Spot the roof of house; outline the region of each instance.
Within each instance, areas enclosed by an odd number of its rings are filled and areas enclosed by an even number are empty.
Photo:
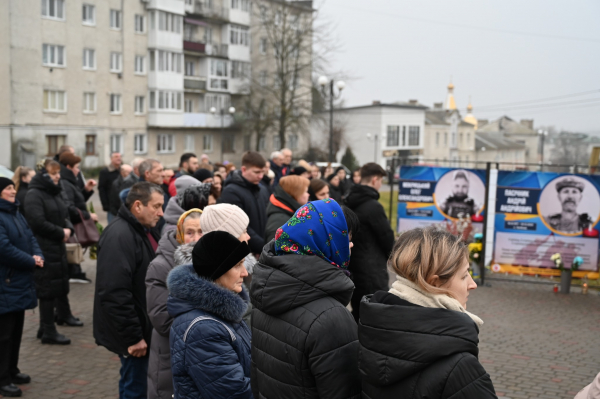
[[[527,135],[537,135],[536,131],[518,122],[513,120],[507,116],[504,116],[496,120],[488,123],[482,126],[478,130],[478,132],[487,133],[502,133],[510,135],[512,134]]]
[[[478,131],[475,136],[476,142],[476,150],[481,151],[482,147],[492,150],[521,150],[526,148],[525,144],[521,144],[511,140],[497,133],[487,133]]]
[[[425,110],[429,107],[419,104],[414,105],[409,103],[398,103],[384,103],[374,104],[362,106],[356,106],[352,107],[338,108],[334,109],[334,112],[343,111],[355,110],[359,109],[378,108],[387,108],[410,109],[421,110]],[[329,112],[329,110],[325,110],[327,111],[322,112]]]

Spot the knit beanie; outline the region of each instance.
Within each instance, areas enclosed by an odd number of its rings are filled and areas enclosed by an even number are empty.
[[[192,252],[192,262],[195,272],[200,276],[212,281],[216,280],[227,272],[246,257],[250,252],[248,244],[244,241],[240,241],[232,235],[223,231],[214,231],[204,235],[196,244]]]
[[[205,169],[201,168],[197,170],[196,170],[194,174],[193,175],[198,181],[202,182],[207,179],[212,178],[213,178],[213,172],[210,172],[212,171]]]
[[[298,202],[302,195],[307,192],[310,182],[307,178],[300,176],[291,175],[289,176],[284,176],[279,180],[279,184],[284,191],[291,196]]]
[[[12,180],[5,177],[0,177],[0,192],[1,192],[7,187],[10,185],[13,185],[14,187],[15,183]],[[239,235],[238,236],[239,238]]]
[[[72,167],[77,164],[81,162],[81,158],[76,155],[69,152],[65,152],[60,155],[59,162],[63,165]]]
[[[207,206],[204,210],[200,220],[203,232],[206,233],[214,231],[224,231],[229,233],[237,238],[241,236],[247,229],[249,223],[249,219],[245,212],[242,209],[235,205],[229,204],[214,204],[216,205]]]

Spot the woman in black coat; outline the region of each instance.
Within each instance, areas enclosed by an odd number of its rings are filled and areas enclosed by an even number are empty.
[[[23,329],[25,310],[35,308],[37,302],[33,279],[33,272],[35,267],[43,267],[42,253],[33,234],[19,210],[19,203],[16,199],[17,192],[13,181],[0,176],[0,246],[2,253],[0,260],[0,395],[9,397],[20,396],[21,390],[14,384],[21,384],[30,382],[30,376],[20,373],[18,365],[20,346]]]
[[[342,209],[335,201],[328,199],[309,203],[299,209],[292,218],[277,231],[275,240],[266,245],[255,268],[251,287],[252,315],[252,388],[254,398],[323,399],[361,398],[360,377],[357,366],[358,356],[357,328],[354,319],[346,307],[352,295],[354,285],[348,275],[347,268],[349,263],[352,233],[357,231],[358,220],[349,208]]]
[[[72,225],[69,220],[68,210],[61,196],[60,177],[60,163],[51,160],[46,166],[46,173],[39,173],[32,179],[25,201],[27,211],[26,218],[36,238],[44,256],[45,262],[44,267],[36,269],[34,275],[40,310],[40,328],[38,335],[44,344],[70,344],[70,340],[57,332],[54,320],[54,303],[55,299],[67,296],[69,289],[69,278],[65,243],[73,232]]]
[[[362,376],[363,398],[383,399],[390,398],[415,399],[419,398],[486,399],[496,398],[492,381],[478,360],[478,332],[483,323],[480,318],[466,311],[469,292],[477,287],[469,273],[469,262],[467,246],[457,237],[434,228],[405,231],[397,241],[389,262],[398,276],[389,292],[379,291],[371,296],[365,296],[361,302],[359,327],[360,353],[359,366]]]

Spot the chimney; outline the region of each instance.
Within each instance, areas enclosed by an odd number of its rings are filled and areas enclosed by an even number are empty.
[[[528,127],[528,128],[533,130],[534,120],[532,119],[521,119],[520,124],[524,126]]]
[[[381,101],[377,100],[373,100],[375,101],[372,101],[372,105],[381,105]]]
[[[414,106],[418,105],[418,100],[414,99],[410,99],[409,102],[409,104]]]
[[[442,110],[443,108],[443,103],[434,103],[434,110]]]

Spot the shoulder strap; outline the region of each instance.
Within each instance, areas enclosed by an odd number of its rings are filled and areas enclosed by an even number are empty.
[[[192,327],[197,323],[204,320],[210,320],[219,323],[224,327],[226,328],[229,333],[233,343],[236,339],[234,332],[224,323],[216,319],[206,316],[199,316],[194,319],[190,324],[186,330],[183,337],[183,341],[186,342],[187,336]]]

